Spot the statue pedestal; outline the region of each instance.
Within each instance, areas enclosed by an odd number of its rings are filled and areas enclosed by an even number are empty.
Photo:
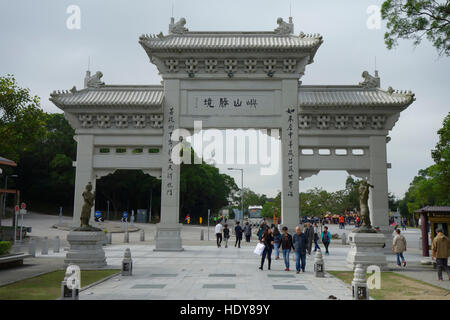
[[[106,260],[105,253],[102,247],[105,239],[105,233],[102,231],[77,231],[73,230],[68,234],[67,239],[70,245],[70,248],[66,255],[64,262],[66,268],[70,264],[78,265],[82,269],[94,269],[103,267],[107,265]]]
[[[351,248],[347,256],[346,262],[354,269],[358,263],[366,267],[373,265],[377,265],[383,270],[387,270],[387,262],[383,247],[385,243],[385,238],[384,234],[380,233],[359,233],[351,232],[348,237]]]
[[[393,238],[393,234],[394,228],[390,226],[380,226],[378,232],[384,235],[385,239],[385,243],[386,245],[383,251],[384,251],[385,254],[394,254],[393,250],[392,252]]]
[[[156,245],[154,251],[183,251],[181,236],[181,232],[182,224],[163,224],[161,223],[157,225],[157,231],[155,239],[156,241]]]

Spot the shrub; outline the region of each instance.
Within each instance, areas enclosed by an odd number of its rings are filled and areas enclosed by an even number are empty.
[[[10,250],[12,245],[11,242],[7,241],[0,241],[0,255],[4,255],[9,253]]]

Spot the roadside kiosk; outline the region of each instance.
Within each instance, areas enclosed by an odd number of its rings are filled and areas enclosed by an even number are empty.
[[[436,230],[440,228],[447,237],[449,235],[450,219],[450,206],[427,206],[414,211],[416,218],[420,218],[421,223],[422,239],[422,253],[424,257],[429,257],[429,253],[430,247],[429,243],[431,243],[436,235]],[[430,242],[427,240],[430,239]]]

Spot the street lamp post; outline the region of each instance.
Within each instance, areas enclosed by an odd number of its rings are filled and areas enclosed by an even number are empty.
[[[241,171],[241,208],[242,220],[243,218],[243,169],[237,168],[228,168],[228,170],[234,170]]]

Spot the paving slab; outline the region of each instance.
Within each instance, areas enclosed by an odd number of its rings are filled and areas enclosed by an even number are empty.
[[[220,248],[209,246],[185,246],[185,251],[176,253],[166,252],[153,252],[154,246],[150,245],[121,245],[112,246],[105,249],[108,264],[119,266],[126,247],[130,247],[133,260],[133,273],[132,277],[118,276],[80,293],[80,300],[107,299],[160,299],[183,300],[208,299],[240,299],[244,300],[293,299],[327,299],[330,294],[334,295],[340,299],[351,299],[351,291],[349,287],[339,280],[328,275],[324,278],[315,278],[313,271],[313,258],[307,258],[306,273],[297,274],[293,271],[289,272],[284,271],[284,262],[280,260],[272,261],[272,270],[258,270],[260,257],[253,253],[253,246],[239,248]],[[161,258],[165,258],[165,264],[160,264]],[[270,297],[267,296],[268,289],[271,293]]]

